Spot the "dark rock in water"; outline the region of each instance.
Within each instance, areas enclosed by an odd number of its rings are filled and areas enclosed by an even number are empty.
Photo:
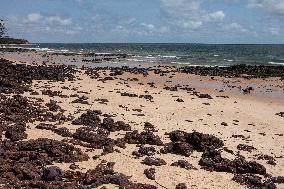
[[[238,150],[246,151],[251,152],[254,150],[255,150],[257,149],[252,146],[244,144],[239,144],[237,147]]]
[[[151,169],[145,169],[144,172],[145,176],[149,179],[151,180],[155,180],[155,174],[156,172],[154,168],[149,168]]]
[[[178,160],[178,161],[171,164],[171,166],[174,166],[189,170],[197,170],[197,168],[196,168],[191,164],[188,162],[184,160]]]
[[[138,133],[138,132],[136,129],[135,131],[126,133],[125,138],[124,136],[125,142],[126,142],[130,144],[143,144],[156,145],[160,146],[164,144],[163,143],[160,138],[159,136],[155,135],[151,132],[143,131],[145,132]]]
[[[5,137],[11,140],[12,141],[17,141],[22,140],[27,138],[27,134],[25,132],[26,130],[26,126],[22,124],[16,124],[11,126],[6,130],[5,135]]]
[[[63,174],[62,170],[57,167],[47,167],[49,168],[45,168],[43,171],[42,177],[41,177],[43,181],[56,181],[61,180]]]
[[[77,125],[83,125],[92,127],[96,128],[94,127],[99,127],[99,126],[101,122],[101,120],[98,115],[100,114],[97,114],[101,112],[88,110],[87,112],[82,114],[79,118],[73,121],[72,120],[72,124]]]
[[[147,157],[140,163],[150,166],[154,165],[155,166],[159,166],[166,165],[166,163],[163,159],[151,157]]]
[[[243,175],[239,174],[235,174],[237,175],[234,175],[233,180],[234,181],[240,184],[247,186],[248,188],[257,189],[275,189],[277,188],[275,184],[273,182],[269,181],[267,181],[263,182],[261,177],[258,176],[253,174],[247,174]]]
[[[240,174],[244,174],[248,173],[264,175],[266,174],[266,168],[262,165],[254,161],[247,161],[242,157],[238,157],[232,161],[228,159],[224,158],[221,157],[221,153],[218,151],[214,150],[210,150],[204,152],[201,159],[200,158],[199,165],[203,168],[210,171],[227,172]]]
[[[231,77],[256,78],[277,77],[283,77],[284,70],[283,66],[255,66],[242,64],[240,65],[235,65],[227,67],[204,67],[200,66],[196,67],[187,67],[179,68],[179,69],[182,73],[197,74],[195,75],[212,76]]]
[[[174,188],[177,189],[187,189],[187,187],[185,183],[181,183],[179,184]]]
[[[164,148],[162,150],[161,148],[161,153],[171,153],[181,155],[188,157],[192,154],[193,150],[193,146],[185,142],[171,142],[173,143],[166,144]]]

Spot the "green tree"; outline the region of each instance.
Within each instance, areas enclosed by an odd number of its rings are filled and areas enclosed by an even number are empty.
[[[1,19],[0,20],[0,38],[4,38],[7,32],[7,29],[6,29],[4,21]]]

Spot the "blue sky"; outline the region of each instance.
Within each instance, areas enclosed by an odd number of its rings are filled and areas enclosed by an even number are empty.
[[[9,30],[9,35],[13,37],[25,38],[32,42],[155,42],[208,43],[284,43],[284,0],[0,0],[0,18],[4,19]]]

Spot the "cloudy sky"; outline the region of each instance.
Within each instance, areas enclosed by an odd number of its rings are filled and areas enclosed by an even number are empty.
[[[180,42],[203,43],[284,43],[284,0],[0,0],[0,18],[4,19],[9,30],[9,35],[13,37],[25,38],[32,42]]]

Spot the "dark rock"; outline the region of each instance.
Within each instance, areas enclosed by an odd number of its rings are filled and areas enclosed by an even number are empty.
[[[27,138],[27,134],[25,133],[26,129],[25,127],[26,127],[25,125],[21,124],[15,124],[11,126],[6,130],[5,135],[5,137],[11,140],[12,141],[17,141],[22,140]]]
[[[184,100],[179,98],[175,101],[180,102],[184,102]]]
[[[277,113],[275,114],[281,117],[284,117],[284,112],[278,112],[280,113]]]
[[[150,166],[154,165],[155,166],[159,166],[166,165],[166,163],[163,159],[151,157],[147,157],[140,163]]]
[[[178,161],[171,164],[171,166],[174,166],[189,170],[197,170],[197,168],[196,168],[191,164],[188,162],[184,160],[178,160]]]
[[[151,132],[143,131],[145,132],[138,133],[138,132],[136,129],[135,131],[126,133],[125,137],[124,138],[127,143],[132,144],[143,144],[156,145],[160,146],[164,144],[163,143],[160,138],[159,136],[155,135]]]
[[[77,165],[74,163],[73,163],[68,167],[72,170],[79,169],[79,165]]]
[[[204,169],[212,171],[225,172],[235,173],[240,174],[244,174],[248,173],[264,175],[266,174],[266,168],[262,165],[254,161],[247,161],[242,157],[238,157],[232,161],[228,159],[224,158],[221,157],[221,153],[218,151],[214,150],[210,150],[204,152],[201,159],[200,159],[199,163]]]
[[[215,149],[223,147],[224,145],[223,141],[216,137],[212,135],[200,133],[199,132],[187,133],[186,132],[177,130],[166,134],[170,135],[169,136],[172,142],[185,142],[193,146],[194,150],[201,151],[203,151],[211,149]]]
[[[155,129],[155,126],[152,124],[148,122],[145,122],[144,125],[144,130],[146,131],[153,132],[157,131]]]
[[[61,179],[63,173],[62,170],[57,167],[47,167],[49,168],[45,168],[43,171],[43,173],[41,179],[45,181],[57,181]]]
[[[177,189],[187,189],[187,187],[185,183],[181,183],[179,184],[174,188]]]
[[[114,121],[112,118],[105,118],[104,117],[103,122],[100,127],[107,130],[111,132],[119,131],[123,130],[124,131],[129,131],[131,130],[131,126],[129,124],[125,124],[125,123],[121,121],[115,122]]]
[[[29,90],[33,80],[44,80],[63,81],[67,78],[68,80],[72,80],[76,77],[74,76],[75,70],[70,66],[66,66],[62,65],[58,66],[33,66],[21,64],[14,64],[9,61],[4,59],[0,59],[0,93],[22,93]]]
[[[155,174],[156,172],[154,168],[149,168],[151,169],[145,169],[144,172],[145,176],[149,179],[151,180],[155,180]]]
[[[164,148],[162,150],[161,148],[161,153],[171,153],[181,155],[188,157],[192,154],[193,150],[193,146],[185,142],[171,142],[173,143],[166,144]]]
[[[46,105],[49,109],[49,111],[53,111],[54,112],[58,111],[62,111],[61,107],[58,105],[57,105],[56,101],[50,100],[50,102],[48,103],[46,103]]]
[[[238,150],[246,151],[251,152],[254,150],[255,150],[257,149],[252,146],[244,144],[239,144],[237,147]]]
[[[253,174],[245,174],[247,175],[236,174],[235,176],[234,174],[233,181],[234,181],[243,185],[245,185],[249,188],[256,189],[276,189],[276,185],[272,182],[263,182],[261,177],[258,176]]]
[[[213,99],[209,94],[200,94],[199,93],[198,98],[202,98]]]
[[[284,184],[284,176],[279,176],[277,177],[273,177],[269,179],[271,182],[279,184]]]
[[[138,153],[142,154],[140,155],[153,156],[154,155],[156,151],[154,147],[149,147],[141,146],[138,151]]]
[[[223,141],[216,137],[212,135],[195,132],[191,133],[190,133],[187,135],[186,142],[190,144],[194,147],[195,150],[199,151],[203,151],[211,149],[215,149],[223,147],[224,145]]]
[[[82,114],[79,118],[73,121],[72,120],[72,124],[77,125],[83,125],[87,126],[94,127],[94,128],[99,126],[101,122],[101,120],[98,115],[98,111],[94,111],[88,110],[87,112]]]

